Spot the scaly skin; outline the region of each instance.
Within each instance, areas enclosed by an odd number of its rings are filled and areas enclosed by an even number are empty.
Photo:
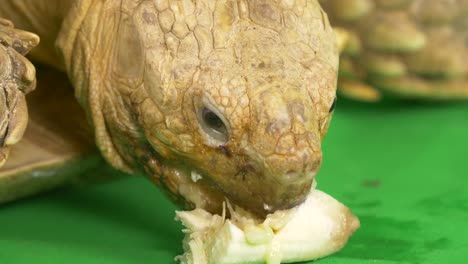
[[[24,95],[35,89],[36,82],[34,66],[23,56],[32,48],[38,44],[39,38],[34,34],[16,29],[10,21],[0,18],[0,167],[4,164],[8,156],[10,147],[18,142],[22,137],[26,127],[28,116],[27,107]]]
[[[53,6],[55,14],[64,16],[56,36],[50,31],[34,28],[42,23],[29,23],[28,30],[42,33],[43,44],[55,40],[60,54],[54,55],[49,44],[40,47],[49,57],[39,59],[66,70],[75,88],[76,97],[87,112],[95,131],[96,143],[107,160],[115,167],[131,172],[143,172],[174,199],[188,208],[201,207],[213,212],[219,212],[224,197],[252,212],[261,215],[280,209],[289,208],[302,202],[309,192],[313,179],[321,164],[321,142],[328,128],[332,113],[331,109],[335,99],[338,57],[334,34],[325,15],[316,0],[291,1],[257,0],[166,0],[148,1],[78,0],[69,5],[49,1],[41,7]],[[20,22],[27,16],[36,16],[29,21],[41,21],[40,12],[27,12],[32,0],[8,0],[0,9],[0,16],[7,14]],[[213,133],[213,123],[203,119],[204,107],[219,117],[214,125],[225,130],[220,133]]]
[[[402,98],[433,100],[468,100],[468,0],[321,0],[325,10],[329,14],[333,26],[338,26],[346,29],[350,33],[349,42],[341,57],[340,66],[339,91],[344,95],[362,100],[378,100],[381,96],[381,92]]]

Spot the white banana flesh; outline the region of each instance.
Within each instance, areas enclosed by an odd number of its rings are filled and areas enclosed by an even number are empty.
[[[348,208],[329,195],[319,190],[313,190],[304,203],[295,208],[285,211],[279,211],[270,215],[262,222],[257,221],[241,213],[231,210],[231,219],[227,219],[223,216],[213,215],[201,209],[196,209],[192,211],[178,211],[176,219],[181,221],[186,228],[184,242],[184,254],[176,259],[184,264],[226,264],[257,263],[278,264],[313,260],[327,256],[336,252],[343,248],[349,238],[360,226],[358,218],[352,214]]]

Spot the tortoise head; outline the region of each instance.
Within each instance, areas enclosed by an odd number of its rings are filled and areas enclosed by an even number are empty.
[[[87,64],[96,66],[84,85],[78,86],[78,96],[92,117],[99,147],[110,162],[118,167],[136,171],[140,168],[156,183],[187,204],[217,211],[225,197],[235,204],[259,215],[294,206],[302,202],[308,193],[322,160],[321,141],[328,127],[334,105],[338,56],[333,31],[318,3],[314,0],[278,3],[267,0],[235,1],[231,0],[202,1],[146,1],[134,6],[129,3],[109,10],[108,22],[117,25],[114,33],[103,30],[88,30],[105,36],[101,38],[102,58],[91,58]],[[94,89],[94,97],[89,96]]]

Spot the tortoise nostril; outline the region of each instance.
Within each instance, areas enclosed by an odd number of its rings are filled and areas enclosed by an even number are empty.
[[[299,172],[294,170],[290,170],[286,172],[286,179],[289,180],[295,180],[299,178],[300,176],[301,178],[302,173]]]

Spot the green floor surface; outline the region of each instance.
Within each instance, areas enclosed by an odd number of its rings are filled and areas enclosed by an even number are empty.
[[[329,133],[324,143],[324,165],[318,177],[318,188],[327,192],[346,204],[359,216],[362,226],[344,249],[340,253],[313,263],[321,264],[382,263],[468,263],[468,105],[438,105],[388,102],[377,105],[367,105],[341,101]],[[0,208],[0,264],[17,264],[94,263],[98,264],[141,263],[173,263],[173,257],[182,251],[180,225],[174,221],[174,208],[155,187],[142,178],[133,177],[118,180],[110,183],[82,188],[68,188],[13,203]],[[104,173],[110,169],[104,169],[94,173]]]

